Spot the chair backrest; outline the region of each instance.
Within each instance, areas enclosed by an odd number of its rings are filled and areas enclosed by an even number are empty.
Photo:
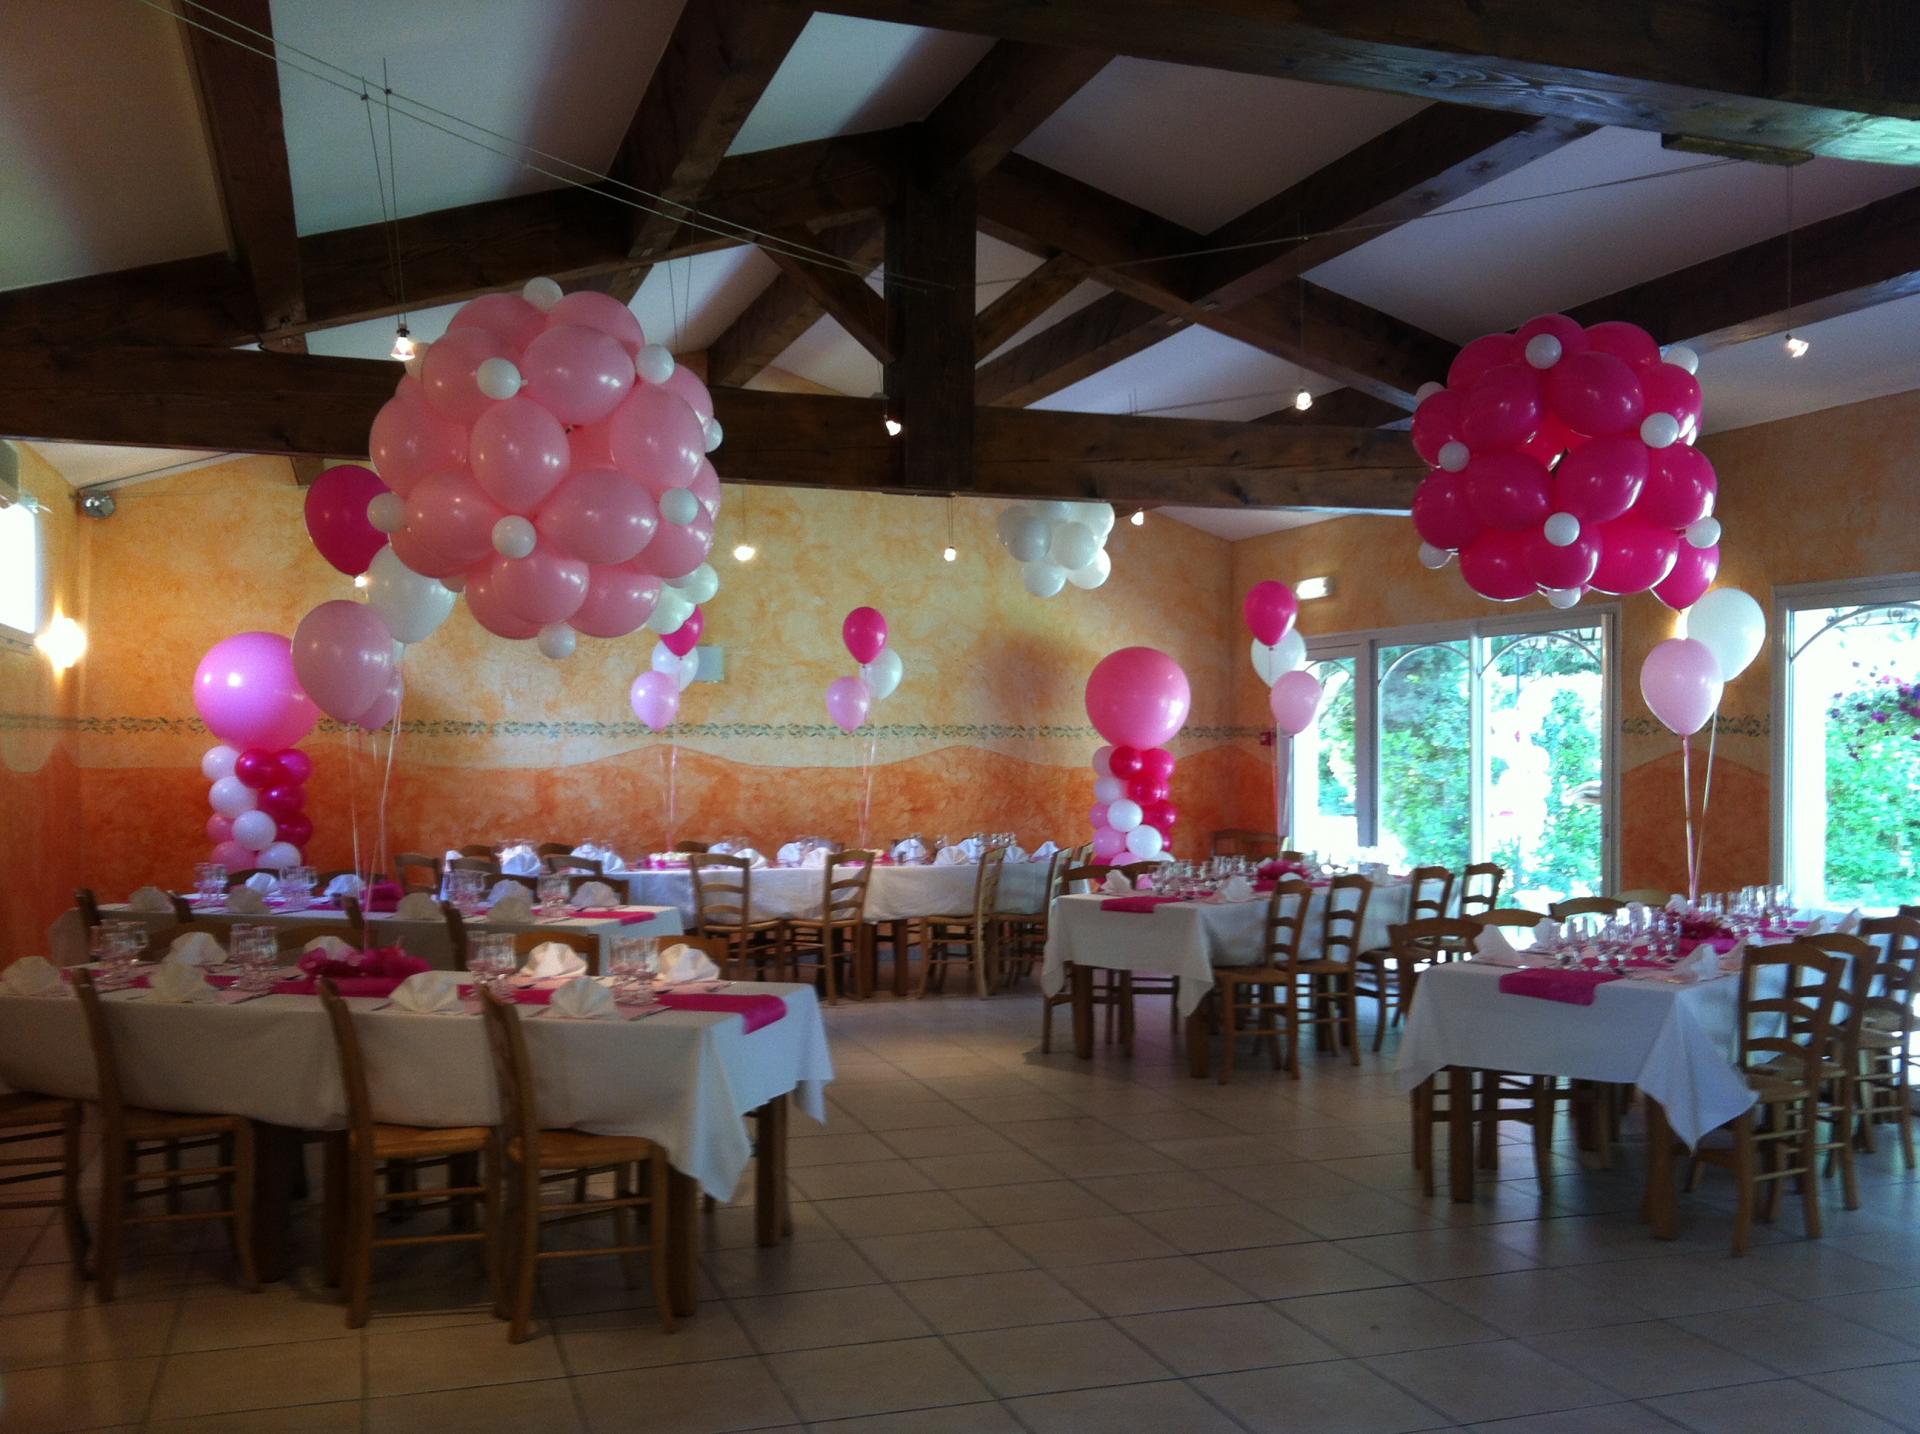
[[[586,885],[597,882],[610,885],[617,893],[620,889],[618,883],[605,883],[603,876],[592,873],[571,873],[567,875],[569,897],[575,896]]]
[[[1553,920],[1562,921],[1575,916],[1586,915],[1612,916],[1623,910],[1626,904],[1622,899],[1605,896],[1587,896],[1550,903],[1549,914]]]
[[[1505,875],[1504,869],[1495,862],[1469,864],[1463,870],[1460,885],[1459,915],[1469,917],[1491,910],[1496,906]]]
[[[362,1052],[353,1024],[351,1012],[331,978],[322,977],[316,983],[316,989],[328,1018],[337,1052],[346,1104],[348,1133],[351,1143],[364,1152],[371,1152],[373,1119],[371,1102]]]
[[[1873,949],[1870,959],[1855,964],[1853,987],[1864,1017],[1877,1017],[1882,1029],[1902,1035],[1902,1045],[1915,1026],[1914,1004],[1920,997],[1920,920],[1896,916],[1862,920],[1859,933]]]
[[[743,927],[751,921],[751,862],[749,858],[703,852],[690,854],[689,867],[692,879],[697,924],[702,931]]]
[[[1044,920],[1050,913],[1053,901],[1064,889],[1063,875],[1072,866],[1072,854],[1070,850],[1057,848],[1050,859],[1044,887],[1044,895],[1039,914]]]
[[[446,862],[447,871],[463,870],[480,872],[491,875],[500,875],[499,859],[491,856],[480,857],[463,855]]]
[[[348,895],[340,898],[340,904],[345,919],[344,923],[350,930],[350,938],[357,944],[364,946],[366,939],[366,926],[365,915],[359,899],[355,896]]]
[[[513,949],[517,958],[522,960],[531,955],[535,948],[545,943],[556,943],[566,946],[586,959],[588,975],[599,976],[601,947],[598,935],[594,932],[570,928],[547,926],[513,933]]]
[[[563,873],[567,874],[582,873],[598,876],[604,874],[604,864],[601,860],[575,856],[568,853],[545,853],[541,858],[545,871],[550,874]]]
[[[1212,833],[1210,847],[1214,855],[1258,857],[1278,851],[1281,839],[1276,833],[1240,828],[1218,829]]]
[[[1455,876],[1449,867],[1434,865],[1415,867],[1409,874],[1410,894],[1410,919],[1417,920],[1445,916],[1449,909]]]
[[[468,935],[465,922],[457,906],[450,901],[443,900],[439,903],[443,918],[446,923],[453,966],[456,971],[466,969],[469,952]]]
[[[827,924],[859,926],[863,921],[871,880],[878,853],[870,850],[857,849],[836,852],[830,856],[824,868],[822,918]]]
[[[524,1175],[520,1194],[538,1190],[539,1162],[539,1122],[535,1105],[532,1073],[516,1005],[512,1001],[502,1002],[488,990],[480,990],[482,1012],[500,1107],[500,1131],[506,1141],[519,1140],[519,1166]]]
[[[1473,919],[1441,916],[1426,916],[1388,927],[1389,948],[1402,963],[1427,963],[1440,964],[1467,957],[1472,954],[1481,923]]]
[[[89,930],[101,924],[101,916],[96,896],[91,888],[82,887],[75,889],[74,898],[75,906],[80,911],[82,918]]]
[[[1114,869],[1119,870],[1137,887],[1141,878],[1156,875],[1160,870],[1162,863],[1151,861],[1134,861],[1115,865]]]
[[[1740,974],[1737,1065],[1749,1071],[1763,1066],[1797,1076],[1811,1086],[1818,1083],[1819,1068],[1834,1035],[1834,1012],[1840,996],[1845,960],[1803,940],[1749,949]]]
[[[1306,918],[1313,894],[1311,884],[1297,877],[1277,880],[1269,895],[1264,930],[1265,964],[1271,967],[1288,967],[1298,963]]]
[[[1069,894],[1077,885],[1083,892],[1099,887],[1114,868],[1107,863],[1072,863],[1063,866],[1059,874],[1059,894]]]
[[[94,984],[92,972],[84,967],[73,971],[73,990],[80,1003],[96,1074],[97,1100],[101,1108],[105,1138],[111,1139],[124,1123],[124,1103],[116,1052],[107,1026],[99,994]]]
[[[486,859],[497,863],[498,851],[495,844],[487,843],[474,843],[460,846],[456,849],[461,857]]]
[[[573,850],[579,843],[575,842],[555,841],[538,843],[535,847],[535,855],[543,857],[554,855],[570,855]]]
[[[1864,936],[1838,933],[1823,933],[1802,938],[1806,943],[1844,963],[1833,1019],[1836,1059],[1842,1050],[1849,1053],[1857,1051],[1873,983],[1873,970],[1878,963],[1878,951]],[[1853,1060],[1850,1054],[1846,1060],[1851,1068]]]
[[[977,929],[983,930],[997,909],[998,891],[1005,865],[1006,851],[1005,847],[994,847],[984,852],[977,868],[974,887],[973,916]]]
[[[397,880],[404,893],[419,890],[435,893],[439,891],[443,877],[443,860],[425,853],[397,853],[394,858]],[[423,878],[414,876],[419,870],[428,874]]]
[[[1463,915],[1462,919],[1483,926],[1524,928],[1531,931],[1547,918],[1544,914],[1523,908],[1497,908],[1470,916]]]
[[[1664,908],[1674,895],[1670,890],[1663,888],[1643,887],[1624,890],[1616,893],[1617,899],[1626,904],[1638,903],[1651,908]]]
[[[1305,853],[1299,850],[1291,849],[1281,849],[1276,852],[1275,860],[1285,863],[1299,865],[1304,865],[1306,858]]]
[[[1327,888],[1323,922],[1321,959],[1352,963],[1361,949],[1361,938],[1373,888],[1373,882],[1363,874],[1345,874],[1332,878]],[[1341,900],[1346,893],[1353,893],[1350,901]]]
[[[700,854],[707,853],[710,849],[710,843],[693,840],[680,840],[673,843],[672,852],[680,854]]]

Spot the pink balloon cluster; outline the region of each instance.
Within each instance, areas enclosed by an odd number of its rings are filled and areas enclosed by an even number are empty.
[[[1112,652],[1095,665],[1086,685],[1085,704],[1096,731],[1109,742],[1094,755],[1093,856],[1100,861],[1160,859],[1180,814],[1169,798],[1176,760],[1164,746],[1184,725],[1192,704],[1188,677],[1170,656],[1149,647],[1131,647]]]
[[[1671,608],[1686,609],[1709,588],[1718,569],[1720,526],[1711,516],[1718,484],[1710,462],[1694,449],[1703,407],[1693,351],[1675,346],[1664,355],[1649,334],[1633,324],[1610,321],[1585,327],[1562,314],[1532,318],[1515,332],[1483,336],[1466,345],[1452,362],[1445,386],[1428,385],[1414,416],[1411,438],[1422,459],[1435,467],[1415,493],[1412,518],[1423,542],[1422,563],[1436,568],[1457,552],[1464,581],[1482,597],[1506,602],[1542,592],[1557,607],[1571,607],[1589,590],[1622,595],[1650,590]]]
[[[875,608],[864,606],[850,611],[842,623],[842,639],[849,653],[862,668],[861,675],[839,677],[829,684],[825,698],[829,716],[845,732],[853,734],[865,725],[877,697],[865,671],[879,660],[888,643],[888,625],[884,615]]]
[[[314,828],[305,813],[304,785],[313,772],[311,758],[294,748],[318,722],[318,712],[297,678],[289,639],[269,632],[245,632],[220,641],[203,656],[194,678],[194,701],[205,724],[222,742],[204,753],[200,769],[210,785],[206,834],[213,847],[210,859],[231,867],[297,865]]]

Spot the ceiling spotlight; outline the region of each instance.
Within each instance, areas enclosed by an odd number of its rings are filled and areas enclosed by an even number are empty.
[[[393,360],[403,362],[409,361],[415,357],[416,348],[407,325],[403,322],[397,326],[396,334],[389,355]]]
[[[1144,525],[1145,519],[1145,513],[1144,509],[1136,509],[1131,516],[1129,520],[1132,525],[1138,527]]]
[[[742,542],[733,548],[733,556],[736,561],[743,563],[751,562],[758,552],[755,546],[747,542]]]
[[[104,520],[112,517],[116,509],[116,501],[109,492],[99,491],[90,491],[81,493],[77,503],[78,511],[84,516],[98,520]]]
[[[1789,357],[1797,359],[1802,357],[1810,350],[1810,342],[1789,332],[1783,340],[1783,346]]]
[[[952,563],[956,561],[958,555],[957,548],[950,544],[943,548],[942,557],[945,562]]]
[[[904,424],[892,414],[888,397],[884,390],[873,392],[871,397],[882,403],[883,425],[889,437],[898,437],[903,432]]]
[[[56,671],[64,671],[75,665],[86,652],[87,640],[85,631],[80,624],[70,617],[57,613],[34,641],[34,646],[45,656]]]
[[[883,424],[889,437],[898,437],[903,431],[903,423],[889,414],[883,418]]]
[[[1312,394],[1302,386],[1294,395],[1293,406],[1297,412],[1305,412],[1311,408],[1313,401]]]

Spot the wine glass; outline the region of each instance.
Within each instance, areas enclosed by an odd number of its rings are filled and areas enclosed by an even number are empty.
[[[539,877],[537,884],[537,895],[541,919],[549,921],[559,920],[568,913],[568,901],[570,893],[570,884],[566,875],[549,873]]]

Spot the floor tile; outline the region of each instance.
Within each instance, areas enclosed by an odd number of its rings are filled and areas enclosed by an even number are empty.
[[[1348,1193],[1310,1197],[1284,1198],[1267,1202],[1268,1206],[1314,1237],[1340,1239],[1405,1232],[1430,1228],[1442,1222],[1420,1207],[1386,1194],[1354,1187]]]
[[[1415,1286],[1398,1286],[1309,1296],[1282,1302],[1280,1312],[1320,1336],[1345,1356],[1374,1355],[1499,1339],[1501,1332]]]
[[[892,1151],[903,1158],[914,1158],[995,1152],[1013,1149],[1015,1144],[1007,1134],[977,1123],[973,1124],[889,1130],[880,1137]]]
[[[1168,1381],[1113,1388],[1073,1391],[1032,1396],[1012,1401],[1014,1411],[1033,1434],[1169,1434],[1236,1434],[1240,1426],[1196,1392],[1180,1382]]]
[[[1037,1269],[907,1282],[895,1287],[938,1333],[951,1333],[1078,1320],[1093,1317],[1097,1312],[1051,1274]]]
[[[1023,1434],[1021,1427],[1003,1404],[996,1400],[976,1403],[917,1409],[902,1413],[867,1416],[813,1425],[822,1434]]]
[[[362,1401],[353,1400],[321,1404],[213,1415],[201,1415],[178,1419],[155,1419],[142,1426],[143,1434],[363,1434],[364,1405]],[[559,1429],[572,1430],[575,1424],[561,1424]]]
[[[1602,1294],[1627,1301],[1661,1317],[1668,1318],[1772,1302],[1781,1298],[1775,1291],[1744,1277],[1743,1271],[1730,1259],[1714,1256],[1674,1256],[1579,1267],[1566,1272],[1573,1280]]]
[[[147,1301],[97,1305],[76,1309],[0,1317],[0,1374],[47,1365],[144,1358],[165,1352],[179,1302]]]
[[[850,1163],[895,1159],[897,1152],[876,1134],[852,1132],[841,1134],[826,1134],[807,1140],[790,1142],[789,1168],[795,1170]]]
[[[1162,1259],[1064,1267],[1057,1272],[1062,1283],[1109,1317],[1214,1305],[1246,1304],[1249,1300],[1249,1293],[1198,1261],[1184,1256]]]
[[[1042,1180],[1034,1183],[961,1189],[951,1196],[983,1223],[994,1227],[1114,1215],[1115,1209],[1080,1183],[1064,1180]]]
[[[288,1343],[348,1335],[344,1305],[328,1298],[282,1286],[267,1286],[258,1293],[224,1294],[182,1301],[169,1349],[175,1354],[254,1345]]]
[[[1055,1178],[1056,1172],[1033,1155],[1018,1149],[994,1152],[928,1157],[912,1161],[913,1167],[935,1185],[947,1189],[1027,1183]]]
[[[1004,1227],[1001,1233],[1036,1264],[1049,1268],[1170,1256],[1178,1253],[1172,1245],[1126,1215],[1044,1222]]]
[[[983,1223],[982,1219],[945,1191],[930,1190],[819,1201],[814,1208],[845,1237],[890,1235],[969,1227]]]
[[[1665,1394],[1768,1379],[1774,1376],[1767,1368],[1686,1331],[1671,1322],[1659,1321],[1612,1326],[1533,1337],[1525,1342],[1535,1350],[1587,1374],[1623,1396],[1643,1399]]]
[[[1596,1382],[1512,1340],[1412,1351],[1369,1358],[1367,1365],[1458,1422],[1513,1418],[1614,1401],[1614,1395]]]
[[[708,1254],[703,1263],[717,1286],[727,1297],[742,1297],[877,1283],[883,1278],[852,1243],[843,1241],[820,1241],[767,1248],[754,1247]]]
[[[1813,1308],[1900,1338],[1920,1335],[1920,1287],[1874,1291],[1818,1299],[1811,1302]]]
[[[1170,1370],[1105,1320],[952,1335],[948,1342],[1000,1398],[1167,1378]]]
[[[823,1165],[792,1169],[789,1174],[793,1188],[806,1198],[815,1201],[934,1189],[933,1182],[913,1164],[889,1153],[889,1158],[846,1164]]]
[[[1810,1431],[1844,1431],[1848,1434],[1888,1434],[1899,1427],[1798,1381],[1782,1380],[1661,1397],[1647,1401],[1650,1407],[1698,1434],[1806,1434]]]
[[[1814,1311],[1802,1303],[1781,1303],[1675,1319],[1674,1324],[1789,1376],[1829,1370],[1899,1362],[1920,1358],[1920,1347],[1827,1312]],[[1909,1327],[1909,1333],[1920,1339],[1920,1327]]]
[[[1192,1381],[1196,1389],[1236,1418],[1251,1434],[1406,1434],[1410,1431],[1432,1429],[1447,1422],[1444,1417],[1357,1361],[1346,1360],[1216,1375]]]
[[[1142,1143],[1122,1139],[1081,1146],[1044,1147],[1039,1153],[1051,1170],[1070,1178],[1083,1179],[1178,1169],[1176,1161]]]
[[[525,1430],[566,1431],[582,1427],[569,1380],[558,1378],[372,1399],[366,1401],[367,1434],[521,1434]]]
[[[1122,1317],[1113,1322],[1179,1375],[1194,1376],[1339,1358],[1341,1352],[1270,1305],[1257,1304],[1210,1307]]]
[[[1396,1285],[1404,1282],[1397,1276],[1331,1243],[1308,1243],[1210,1254],[1197,1257],[1206,1265],[1262,1299],[1280,1299],[1345,1290]]]
[[[1342,1241],[1341,1249],[1379,1265],[1408,1280],[1424,1281],[1475,1276],[1532,1267],[1539,1262],[1504,1244],[1481,1227],[1439,1227],[1402,1233],[1366,1237]]]
[[[162,1362],[157,1358],[139,1358],[18,1370],[0,1377],[0,1415],[9,1434],[62,1434],[67,1431],[125,1424],[137,1425],[145,1414]]]
[[[1683,1428],[1644,1404],[1624,1401],[1615,1403],[1466,1425],[1469,1434],[1658,1434]]]
[[[732,1309],[756,1348],[764,1354],[832,1346],[851,1346],[875,1341],[908,1339],[929,1334],[929,1327],[893,1287],[878,1285],[843,1289],[802,1292],[733,1301]]]
[[[921,1234],[876,1237],[855,1242],[863,1254],[887,1280],[900,1281],[986,1273],[1025,1268],[1032,1263],[1022,1252],[996,1232],[982,1228],[926,1232]]]
[[[1164,1172],[1098,1177],[1081,1181],[1085,1187],[1115,1208],[1127,1213],[1217,1206],[1227,1199],[1230,1192],[1199,1171],[1178,1170]]]
[[[1920,1362],[1904,1363],[1805,1376],[1802,1382],[1853,1405],[1907,1427],[1914,1427],[1916,1410],[1920,1410]]]
[[[1224,1204],[1138,1212],[1133,1219],[1184,1253],[1191,1254],[1249,1248],[1311,1240],[1315,1236],[1290,1219],[1252,1202],[1236,1199]]]
[[[568,1374],[579,1375],[746,1356],[755,1352],[738,1320],[724,1306],[708,1301],[693,1319],[677,1321],[674,1331],[668,1333],[653,1310],[628,1310],[556,1319],[552,1326]]]
[[[576,1378],[572,1383],[592,1434],[631,1434],[639,1422],[635,1416],[643,1411],[647,1434],[725,1434],[729,1431],[767,1428],[795,1423],[798,1416],[762,1359],[753,1358],[623,1371]]]
[[[263,1346],[170,1356],[165,1363],[151,1404],[151,1418],[161,1419],[357,1399],[363,1395],[361,1337],[357,1335],[288,1345]],[[504,1339],[494,1333],[488,1347],[504,1347]]]
[[[1420,1287],[1510,1335],[1519,1336],[1644,1321],[1650,1312],[1621,1298],[1601,1293],[1567,1273],[1550,1270],[1525,1270],[1516,1272],[1429,1283]]]
[[[988,1397],[988,1390],[941,1340],[929,1338],[904,1340],[891,1344],[802,1351],[769,1356],[768,1363],[778,1381],[804,1418],[811,1422],[979,1401]]]

